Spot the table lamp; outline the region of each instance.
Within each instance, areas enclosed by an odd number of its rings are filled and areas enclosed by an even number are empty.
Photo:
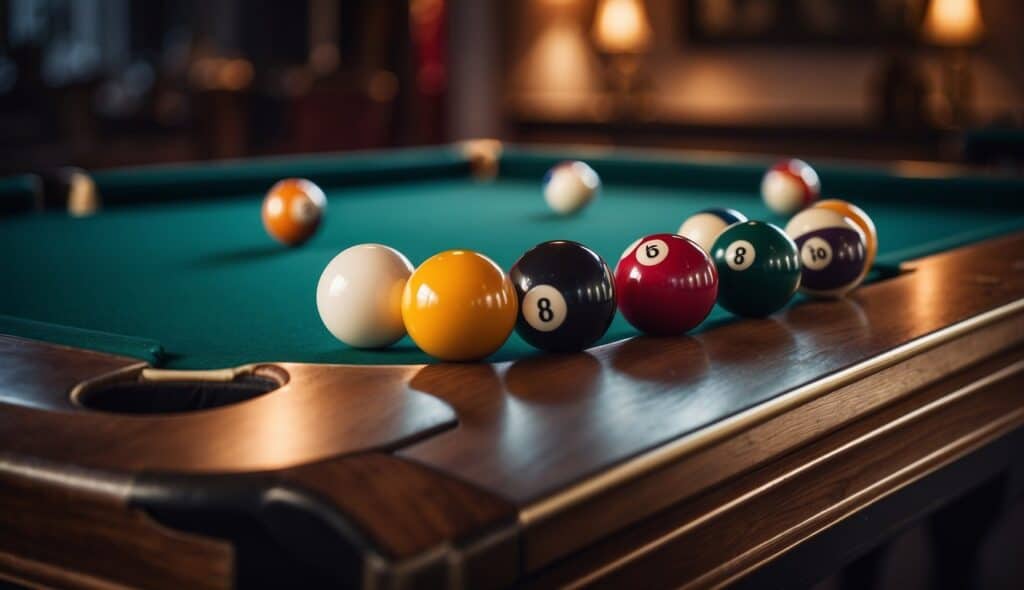
[[[599,0],[595,13],[592,36],[598,51],[609,60],[608,79],[622,107],[629,104],[641,81],[642,57],[652,46],[653,34],[645,7],[642,0]],[[627,112],[621,108],[619,112]]]
[[[631,55],[643,53],[650,48],[652,32],[642,0],[600,0],[596,11],[593,32],[594,39],[599,49],[610,54],[627,54]]]
[[[943,93],[949,106],[949,120],[952,125],[958,127],[966,125],[970,118],[970,106],[972,90],[972,78],[969,66],[969,50],[980,42],[984,35],[984,25],[977,0],[931,0],[926,12],[922,28],[923,38],[928,42],[946,50],[944,65]]]

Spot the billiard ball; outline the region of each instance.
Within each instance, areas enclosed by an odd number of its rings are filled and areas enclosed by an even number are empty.
[[[677,232],[681,236],[691,239],[703,248],[706,252],[710,252],[712,245],[719,234],[732,224],[740,222],[747,221],[747,217],[738,211],[725,208],[714,208],[701,211],[686,219]]]
[[[401,306],[402,291],[413,270],[410,261],[395,249],[379,244],[361,244],[347,248],[332,259],[321,274],[316,291],[317,308],[321,319],[328,331],[340,341],[357,348],[376,348],[391,345],[405,335]]]
[[[542,243],[524,253],[512,267],[509,274],[518,296],[519,312],[515,331],[529,344],[539,349],[560,352],[579,351],[589,346],[603,336],[614,317],[616,306],[612,273],[605,261],[592,250],[576,242],[559,240]]]
[[[277,182],[268,192],[264,199],[262,209],[262,218],[265,229],[274,239],[288,246],[296,246],[305,242],[316,232],[326,208],[326,198],[322,190],[314,183],[306,179],[291,178]]]
[[[615,289],[620,311],[633,326],[645,333],[666,336],[683,334],[700,324],[713,308],[718,290],[718,274],[707,253],[692,240],[675,234],[654,234],[639,239],[626,249],[615,270]]]
[[[725,309],[737,315],[752,317],[764,317],[782,308],[791,298],[799,286],[801,278],[797,247],[783,231],[774,225],[759,221],[748,221],[732,225],[720,234],[712,247],[711,255],[719,274],[719,304]]]
[[[786,226],[786,233],[797,244],[802,268],[801,291],[810,295],[838,297],[853,289],[861,283],[867,271],[866,261],[867,255],[866,239],[863,232],[849,219],[829,209],[819,208],[810,208],[794,216]]]
[[[808,206],[818,198],[821,189],[819,177],[813,168],[804,161],[797,159],[792,159],[779,162],[770,168],[764,176],[761,183],[761,194],[766,205],[774,212],[780,215],[790,215]]]
[[[497,351],[512,332],[517,318],[518,300],[512,282],[499,266],[483,254],[467,250],[450,250],[436,254],[421,264],[412,274],[403,290],[402,303],[402,317],[410,337],[424,352],[444,361],[464,361],[481,359]]]
[[[828,199],[816,203],[814,207],[832,210],[850,219],[865,235],[867,249],[865,266],[869,271],[873,264],[878,250],[878,236],[876,227],[872,219],[859,207],[846,201],[838,199]]]
[[[579,161],[567,161],[552,167],[545,175],[543,181],[543,191],[544,197],[549,207],[558,214],[567,215],[577,212],[591,202],[597,195],[600,190],[601,182],[597,173],[586,163]]]

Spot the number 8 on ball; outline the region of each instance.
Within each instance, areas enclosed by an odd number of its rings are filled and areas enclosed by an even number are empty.
[[[521,317],[535,330],[542,332],[550,332],[555,330],[563,324],[567,315],[567,306],[565,298],[557,288],[548,284],[531,286],[521,299]]]
[[[750,242],[746,240],[736,240],[728,245],[725,255],[725,259],[728,266],[735,271],[742,271],[748,269],[754,262],[757,254],[754,245]]]

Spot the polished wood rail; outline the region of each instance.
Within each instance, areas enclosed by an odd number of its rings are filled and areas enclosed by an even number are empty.
[[[91,386],[147,380],[147,368],[139,361],[0,335],[0,505],[0,571],[9,578],[43,584],[80,586],[133,585],[148,575],[191,586],[196,571],[213,587],[228,585],[240,569],[237,546],[209,532],[184,526],[183,515],[217,507],[240,512],[300,545],[270,508],[328,523],[332,540],[360,555],[360,581],[382,585],[426,583],[503,585],[528,575],[538,586],[616,581],[646,568],[662,568],[680,583],[715,584],[733,580],[857,510],[1019,425],[1019,353],[1024,342],[1024,234],[1016,234],[913,261],[899,276],[867,285],[843,301],[799,302],[771,319],[728,321],[690,337],[664,339],[637,337],[573,355],[535,357],[512,363],[364,367],[272,363],[235,368],[225,374],[257,375],[276,384],[271,392],[240,402],[202,411],[140,415],[92,411],[78,403]],[[121,570],[87,557],[106,542],[137,565]],[[682,546],[699,548],[692,560],[674,560]],[[714,542],[713,530],[729,530],[734,543]],[[767,514],[792,496],[804,504]],[[751,510],[759,510],[758,528],[749,525]],[[168,551],[179,556],[162,561],[155,556]],[[32,533],[34,522],[50,525]]]

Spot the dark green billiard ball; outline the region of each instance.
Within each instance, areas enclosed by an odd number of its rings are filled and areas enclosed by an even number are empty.
[[[616,301],[611,270],[600,256],[582,244],[570,241],[559,240],[542,243],[523,254],[511,269],[509,275],[519,297],[519,313],[516,325],[516,332],[532,346],[548,351],[571,352],[582,350],[597,341],[608,329],[616,310]]]
[[[711,253],[719,275],[718,303],[727,310],[737,315],[753,317],[764,317],[780,309],[789,301],[800,285],[801,273],[797,246],[782,230],[774,225],[759,221],[748,221],[732,225],[719,235],[712,247]]]

